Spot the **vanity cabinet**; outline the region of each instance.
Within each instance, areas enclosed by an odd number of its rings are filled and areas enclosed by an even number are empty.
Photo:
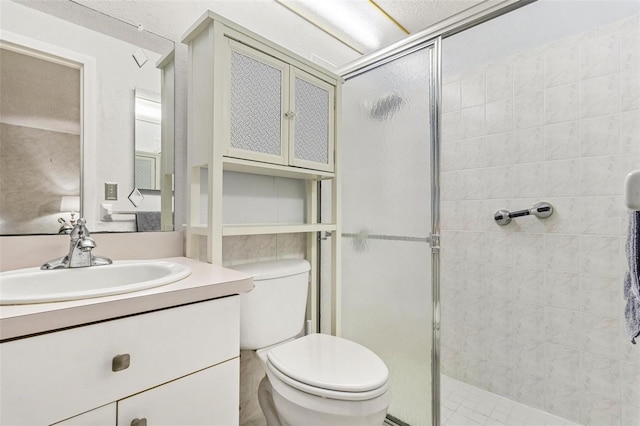
[[[0,343],[1,376],[0,423],[4,425],[52,424],[64,420],[63,425],[90,424],[135,425],[134,419],[155,419],[152,424],[238,424],[239,340],[239,295],[141,314]],[[101,422],[111,416],[107,423]]]
[[[225,114],[228,118],[224,140],[226,156],[283,165],[334,172],[334,162],[335,86],[284,61],[269,55],[258,49],[226,37],[227,55],[224,86]]]

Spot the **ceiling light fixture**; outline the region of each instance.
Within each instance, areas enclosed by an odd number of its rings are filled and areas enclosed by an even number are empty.
[[[280,4],[302,17],[311,23],[362,54],[372,51],[403,37],[405,33],[377,7],[368,0],[325,0],[321,1],[313,0],[275,0]]]

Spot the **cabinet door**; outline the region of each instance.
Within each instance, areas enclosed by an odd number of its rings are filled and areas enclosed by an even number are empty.
[[[289,163],[295,166],[332,172],[334,168],[334,149],[335,87],[311,75],[296,68],[292,67],[290,89],[291,94],[290,109],[292,113],[291,118],[289,154]]]
[[[289,66],[285,63],[247,46],[229,39],[229,56],[225,88],[225,102],[229,118],[225,120],[226,124],[227,156],[286,165],[288,153],[287,148],[288,128],[285,115],[288,111],[287,105],[289,94]]]
[[[116,419],[116,404],[115,402],[87,412],[57,423],[51,426],[111,426],[115,425]]]
[[[159,425],[217,425],[226,426],[237,425],[239,421],[239,357],[149,390],[125,399],[118,402],[118,426],[128,426],[135,425],[134,419],[145,419],[148,426]]]

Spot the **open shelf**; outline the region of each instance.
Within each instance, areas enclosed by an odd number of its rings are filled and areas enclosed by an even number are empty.
[[[229,171],[254,174],[280,177],[298,179],[314,179],[316,180],[331,179],[335,177],[335,173],[308,169],[273,164],[254,161],[228,157],[223,157],[223,169]]]
[[[336,224],[250,224],[248,225],[223,225],[223,236],[261,235],[272,234],[297,233],[332,231],[336,229]]]

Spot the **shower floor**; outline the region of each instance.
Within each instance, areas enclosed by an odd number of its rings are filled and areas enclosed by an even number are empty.
[[[469,426],[473,425],[504,426],[580,426],[572,422],[481,389],[464,383],[445,375],[441,375],[441,425],[446,426]]]

